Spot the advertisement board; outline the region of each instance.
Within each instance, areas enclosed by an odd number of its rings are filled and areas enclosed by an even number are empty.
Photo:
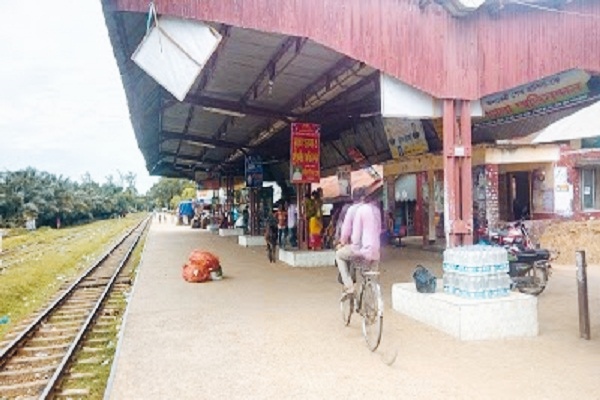
[[[589,96],[589,88],[587,83],[591,77],[587,72],[580,70],[570,70],[523,85],[510,90],[483,97],[481,102],[485,117],[479,125],[494,125],[511,122],[526,117],[537,115],[542,115],[574,105],[586,100]]]
[[[429,149],[422,124],[420,120],[392,119],[389,118],[384,120],[384,126],[390,149],[393,158],[397,159],[401,157],[427,153]]]
[[[260,156],[247,156],[245,159],[245,175],[246,187],[252,188],[255,187],[262,187],[263,181],[263,169],[262,160]]]
[[[291,130],[290,153],[290,166],[291,182],[294,184],[309,183],[316,183],[320,182],[320,125],[309,123],[291,123]]]

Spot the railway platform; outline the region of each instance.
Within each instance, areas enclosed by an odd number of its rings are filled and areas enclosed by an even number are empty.
[[[338,304],[340,291],[335,267],[298,269],[280,262],[269,264],[263,247],[240,248],[235,237],[223,237],[185,227],[153,222],[131,298],[105,399],[379,399],[484,398],[491,399],[524,398],[538,399],[587,398],[596,392],[599,374],[600,342],[597,337],[600,330],[600,275],[595,267],[589,269],[593,337],[590,342],[578,339],[575,275],[569,267],[557,268],[547,290],[539,299],[540,335],[536,338],[463,342],[393,311],[390,298],[392,283],[410,281],[415,264],[424,264],[441,277],[441,258],[439,254],[408,248],[386,248],[383,254],[381,280],[385,303],[383,336],[380,348],[372,354],[366,347],[358,319],[354,318],[349,327],[343,327]],[[182,280],[181,269],[192,249],[206,249],[220,256],[225,278],[221,281],[193,284]]]

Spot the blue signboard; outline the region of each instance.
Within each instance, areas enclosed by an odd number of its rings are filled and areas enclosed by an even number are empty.
[[[245,175],[246,187],[252,188],[253,187],[262,187],[263,181],[263,165],[260,156],[247,156],[245,160]]]

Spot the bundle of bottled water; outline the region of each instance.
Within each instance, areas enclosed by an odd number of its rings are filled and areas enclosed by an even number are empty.
[[[509,295],[511,280],[508,274],[509,268],[507,251],[501,247],[478,245],[473,245],[446,249],[444,253],[443,270],[443,284],[445,292],[451,294],[466,298],[485,299],[501,297]]]

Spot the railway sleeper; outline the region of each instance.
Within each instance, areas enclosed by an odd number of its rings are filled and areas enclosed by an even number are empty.
[[[58,344],[67,343],[71,342],[74,338],[75,335],[59,335],[57,336],[53,336],[35,337],[30,340],[29,344],[33,346],[43,346],[51,344],[49,343],[54,343]]]
[[[18,355],[10,359],[9,364],[36,364],[38,363],[47,364],[62,360],[64,354],[51,354],[39,353],[38,355],[30,356],[26,356]]]
[[[92,292],[85,293],[85,295],[76,293],[75,295],[76,296],[71,299],[67,300],[67,304],[71,304],[72,301],[86,301],[91,303],[89,304],[94,304],[97,300],[101,292],[101,290],[97,289]]]
[[[93,329],[91,332],[91,334],[96,335],[111,335],[115,336],[119,329],[118,325],[113,328],[115,329]]]
[[[29,396],[38,394],[47,383],[47,380],[35,380],[37,381],[19,383],[10,385],[4,385],[0,386],[0,398],[16,398],[20,396]]]
[[[83,318],[82,318],[78,320],[74,320],[73,318],[65,320],[66,319],[60,319],[60,318],[56,321],[50,321],[54,318],[52,316],[51,319],[44,324],[47,326],[63,327],[74,326],[79,326],[83,322]]]
[[[51,316],[50,319],[51,323],[63,322],[76,321],[81,321],[85,318],[86,318],[89,313],[89,312],[86,314],[72,314],[74,313],[66,314],[56,314]]]
[[[80,330],[79,325],[75,325],[67,327],[45,326],[39,329],[37,333],[39,336],[37,337],[45,337],[49,338],[53,337],[64,336],[70,334],[76,334]]]
[[[93,372],[71,372],[66,375],[66,379],[71,379],[75,380],[80,379],[86,379],[95,378],[99,375]]]
[[[77,364],[92,364],[97,365],[101,364],[104,360],[102,358],[91,356],[93,357],[89,357],[78,359],[76,363]]]
[[[86,341],[84,341],[88,344],[106,344],[111,341],[112,338],[111,337],[108,337],[104,338],[94,338],[86,339]]]
[[[55,345],[47,346],[29,346],[21,348],[18,351],[19,354],[25,355],[35,353],[33,354],[41,353],[52,354],[62,352],[70,346],[70,343],[66,343],[64,344]]]
[[[55,397],[64,397],[69,398],[82,396],[83,398],[88,397],[90,393],[90,389],[80,388],[73,388],[69,389],[65,389],[55,394]]]
[[[47,374],[53,373],[56,368],[56,365],[51,365],[42,367],[32,368],[8,369],[0,372],[0,379],[8,378],[12,378],[19,377],[24,375]]]

